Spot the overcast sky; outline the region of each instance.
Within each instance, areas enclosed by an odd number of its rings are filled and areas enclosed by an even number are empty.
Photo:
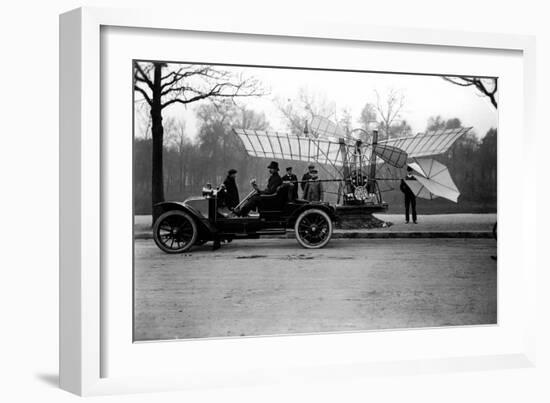
[[[441,115],[443,119],[459,118],[465,126],[473,126],[475,133],[482,138],[490,128],[497,128],[498,120],[498,113],[486,97],[482,97],[473,87],[461,87],[450,83],[437,76],[427,76],[378,73],[327,71],[248,67],[225,67],[219,67],[240,74],[256,77],[269,91],[269,95],[261,97],[239,98],[238,102],[259,112],[264,112],[273,130],[285,131],[288,125],[273,102],[276,98],[284,102],[297,102],[300,88],[305,88],[308,92],[335,104],[338,114],[346,107],[352,114],[352,126],[359,126],[358,121],[362,109],[367,102],[376,103],[376,89],[382,96],[392,89],[402,91],[405,101],[401,116],[412,128],[413,133],[424,131],[429,117]],[[171,105],[163,111],[165,117],[174,117],[185,120],[188,134],[192,138],[196,137],[197,127],[194,112],[198,102],[188,107],[178,104]]]

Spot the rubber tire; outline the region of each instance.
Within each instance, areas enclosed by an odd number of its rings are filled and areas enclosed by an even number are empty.
[[[297,242],[304,248],[309,249],[319,249],[324,247],[330,240],[332,236],[333,230],[333,224],[331,219],[328,214],[324,211],[319,209],[307,209],[299,215],[295,223],[294,229]],[[303,241],[299,236],[298,227],[303,218],[312,213],[316,213],[321,215],[327,220],[329,228],[329,233],[325,241],[317,245],[310,245]]]
[[[183,253],[195,244],[198,235],[198,231],[197,226],[194,219],[188,214],[182,211],[178,210],[173,210],[164,213],[158,218],[153,227],[153,237],[156,244],[160,249],[166,253],[173,254]],[[179,249],[174,249],[166,248],[163,243],[158,240],[159,234],[158,234],[160,225],[166,218],[173,215],[178,215],[184,218],[191,223],[193,231],[192,239],[183,247]]]

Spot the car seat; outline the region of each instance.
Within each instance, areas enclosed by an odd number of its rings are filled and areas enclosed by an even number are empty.
[[[268,195],[261,195],[258,207],[259,211],[282,211],[289,198],[290,187],[290,183],[284,183],[278,187],[275,193]]]

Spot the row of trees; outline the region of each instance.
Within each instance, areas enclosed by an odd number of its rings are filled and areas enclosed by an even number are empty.
[[[231,102],[227,101],[219,104],[204,104],[197,108],[196,112],[199,123],[199,133],[196,141],[191,141],[182,122],[172,119],[165,120],[164,173],[163,187],[167,199],[182,200],[189,196],[199,194],[205,183],[216,185],[222,182],[228,169],[233,168],[238,170],[238,184],[242,197],[249,189],[249,179],[255,177],[262,181],[266,174],[266,159],[248,157],[237,137],[231,131],[233,127],[263,130],[270,129],[265,115],[239,106]],[[496,211],[497,173],[497,130],[491,129],[480,140],[475,133],[471,132],[459,139],[448,153],[437,157],[441,162],[448,166],[457,185],[462,193],[459,205],[443,201],[432,201],[422,206],[422,212],[455,211]],[[134,194],[136,213],[141,214],[151,213],[151,163],[152,141],[151,137],[135,138]],[[429,119],[425,130],[448,129],[462,127],[461,121],[457,118],[445,120],[437,116]],[[385,201],[389,202],[392,209],[399,210],[403,200],[401,193],[396,189],[384,194]],[[279,161],[283,170],[286,163],[292,166],[298,175],[305,170],[307,164],[303,163]]]

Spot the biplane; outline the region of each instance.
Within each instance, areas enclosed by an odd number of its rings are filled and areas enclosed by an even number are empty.
[[[360,129],[347,131],[328,119],[321,117],[314,117],[305,127],[302,135],[281,132],[234,128],[234,132],[240,139],[247,153],[251,156],[274,160],[278,159],[313,163],[321,169],[326,182],[335,184],[336,188],[325,192],[336,195],[336,204],[340,211],[351,208],[374,212],[387,209],[388,205],[383,200],[382,193],[395,188],[393,183],[404,177],[403,170],[408,166],[413,169],[416,182],[410,185],[411,189],[419,197],[430,199],[441,197],[457,202],[459,192],[445,166],[431,157],[445,153],[462,136],[472,128],[442,129],[404,137],[379,140],[377,129],[370,132]]]

